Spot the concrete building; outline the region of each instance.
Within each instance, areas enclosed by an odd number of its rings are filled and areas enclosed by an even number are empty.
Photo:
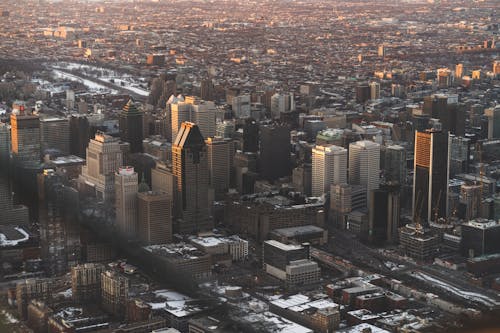
[[[337,304],[326,298],[320,298],[314,299],[302,294],[296,294],[286,297],[279,298],[270,302],[269,307],[270,311],[314,330],[316,332],[327,333],[334,332],[338,329],[340,322],[340,306]]]
[[[495,254],[500,253],[500,244],[498,240],[500,236],[500,222],[492,220],[484,219],[480,218],[469,221],[462,224],[462,233],[461,254],[466,257],[473,257],[491,254]]]
[[[40,118],[40,137],[41,149],[42,153],[46,153],[55,150],[55,154],[62,155],[69,155],[70,151],[70,135],[69,120],[65,118],[47,117],[49,118]]]
[[[183,101],[180,100],[170,105],[171,110],[172,130],[172,142],[174,142],[183,122],[193,122],[198,126],[204,138],[213,137],[216,131],[216,111],[215,104],[210,101],[205,101],[193,96],[186,96]]]
[[[115,174],[115,191],[116,225],[121,235],[128,238],[137,236],[137,204],[138,182],[138,176],[133,167],[126,166],[124,167],[120,167]]]
[[[80,177],[81,184],[84,186],[89,186],[94,189],[95,193],[98,198],[108,202],[113,202],[115,193],[114,186],[114,179],[115,173],[123,164],[123,153],[118,139],[112,137],[101,132],[95,134],[95,138],[90,140],[87,150],[86,158],[87,164],[82,167],[82,174]]]
[[[26,113],[22,107],[19,112],[13,111],[10,118],[11,132],[11,151],[15,162],[23,163],[28,162],[40,162],[41,155],[40,134],[40,126],[39,117],[35,115]]]
[[[211,255],[206,253],[191,245],[183,243],[170,243],[172,244],[153,245],[144,247],[144,251],[151,257],[151,268],[160,273],[173,277],[172,281],[185,279],[186,282],[192,279],[196,280],[206,278],[211,276],[212,268],[212,262]]]
[[[293,93],[275,93],[271,98],[271,117],[275,119],[280,117],[281,113],[283,113],[295,110],[295,104],[294,97]]]
[[[485,115],[488,119],[488,139],[500,138],[500,106],[496,106],[495,108],[490,108],[485,110],[484,113]]]
[[[117,317],[122,317],[125,315],[126,305],[128,300],[129,286],[129,279],[126,277],[115,271],[108,270],[101,273],[101,293],[102,306],[105,311]]]
[[[263,253],[263,260],[264,270],[269,274],[283,281],[287,288],[293,288],[299,286],[317,283],[319,281],[321,273],[318,264],[310,259],[309,249],[309,245],[305,246],[297,245],[287,245],[274,240],[269,240],[264,242]]]
[[[242,95],[234,96],[232,99],[231,107],[234,114],[235,118],[249,118],[251,115],[251,95],[249,94],[240,94]]]
[[[312,196],[320,196],[329,191],[331,185],[334,185],[347,183],[347,150],[341,147],[332,145],[327,147],[321,146],[316,146],[312,151]]]
[[[155,167],[151,171],[151,188],[153,192],[161,192],[166,193],[173,204],[174,197],[175,178],[172,172],[172,167],[165,163],[161,162],[157,162]]]
[[[141,241],[148,245],[168,243],[172,242],[172,202],[168,195],[164,192],[154,192],[150,191],[148,192],[138,193],[137,199],[138,219],[138,232]]]
[[[82,303],[99,301],[101,296],[101,274],[105,269],[102,264],[94,263],[88,263],[71,267],[71,279],[72,297],[75,302]]]
[[[27,320],[27,310],[29,303],[32,299],[45,300],[49,300],[52,295],[53,283],[51,279],[27,279],[17,284],[16,289],[16,301],[19,315],[22,320]]]
[[[224,255],[229,254],[233,261],[239,261],[244,259],[248,257],[248,241],[242,239],[236,235],[226,237],[211,236],[203,237],[197,237],[190,240],[193,245],[203,251],[209,254],[214,255]]]
[[[218,137],[206,139],[208,158],[208,163],[210,186],[214,191],[215,200],[219,200],[222,199],[229,189],[230,185],[232,167],[235,150],[234,147],[234,142],[230,139],[225,139]]]
[[[366,186],[367,199],[371,190],[379,189],[380,175],[380,145],[371,141],[364,140],[355,142],[349,145],[349,183],[353,185],[362,185]]]
[[[175,190],[177,195],[174,201],[175,212],[177,220],[175,221],[174,228],[177,232],[188,233],[209,229],[212,223],[210,215],[210,211],[208,193],[209,181],[208,158],[207,148],[199,128],[196,124],[188,122],[184,122],[173,144],[173,174],[176,181]]]
[[[420,225],[409,224],[399,229],[399,235],[400,249],[403,254],[420,261],[426,261],[433,260],[437,252],[439,241],[439,237],[431,232],[429,229],[425,229]]]
[[[380,84],[377,82],[371,82],[369,83],[370,91],[370,99],[372,100],[379,99],[380,97]]]
[[[305,242],[315,245],[325,245],[328,241],[328,231],[324,229],[317,226],[311,225],[304,225],[306,226],[293,227],[276,229],[270,232],[269,236],[270,238],[285,244],[291,243],[296,244],[301,244]]]

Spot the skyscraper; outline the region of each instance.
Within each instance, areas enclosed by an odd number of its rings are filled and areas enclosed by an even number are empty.
[[[121,140],[125,141],[130,143],[130,151],[133,153],[142,152],[143,128],[143,113],[139,111],[132,100],[130,99],[125,105],[119,117],[119,124],[120,136]]]
[[[55,150],[55,154],[68,155],[70,150],[70,133],[69,122],[67,118],[49,117],[45,118],[40,118],[40,137],[42,153],[46,153],[50,150]]]
[[[347,183],[347,149],[337,146],[333,145],[328,147],[318,146],[312,149],[312,196],[320,196],[326,193],[330,190],[330,185]]]
[[[115,190],[116,224],[118,229],[123,236],[132,237],[136,235],[137,231],[137,204],[138,182],[138,176],[133,167],[122,167],[115,173]]]
[[[380,84],[377,82],[371,82],[369,83],[370,91],[370,99],[374,100],[375,99],[379,99],[380,97]]]
[[[205,101],[193,96],[186,96],[185,100],[178,99],[180,100],[170,104],[171,114],[172,136],[172,142],[174,142],[180,129],[182,122],[192,122],[198,125],[200,131],[204,138],[215,136],[216,126],[216,111],[215,104],[210,101]]]
[[[449,145],[449,134],[441,131],[431,130],[427,130],[426,132],[415,132],[414,172],[413,197],[413,212],[414,218],[420,218],[423,223],[430,221],[435,221],[435,217],[447,217],[448,197],[449,159],[450,150]]]
[[[95,138],[90,140],[89,145],[86,151],[86,165],[82,167],[82,173],[80,177],[80,183],[94,188],[98,198],[107,201],[113,201],[114,195],[114,177],[115,173],[123,164],[123,154],[120,145],[119,140],[101,132],[95,134]]]
[[[397,241],[398,234],[398,230],[400,226],[400,215],[401,211],[399,190],[400,186],[396,183],[392,184],[388,183],[379,189],[373,190],[370,194],[369,225],[368,236],[371,242],[377,244],[381,244],[387,242],[393,243]]]
[[[230,185],[231,173],[235,150],[233,141],[230,139],[225,139],[218,137],[206,139],[208,158],[208,162],[210,186],[214,189],[216,200],[222,199],[224,195],[228,190]]]
[[[21,107],[18,112],[13,111],[10,118],[11,126],[11,136],[12,154],[16,162],[39,162],[41,157],[40,136],[40,128],[39,117],[35,115],[26,113],[23,106]]]
[[[146,192],[138,193],[138,230],[141,241],[149,245],[158,244],[164,244],[172,241],[172,202],[166,193],[162,192],[155,192],[150,191]]]
[[[188,122],[183,122],[181,126],[172,148],[172,155],[173,173],[175,177],[176,184],[175,188],[177,197],[175,201],[177,217],[175,225],[177,232],[186,233],[191,233],[210,228],[211,222],[209,211],[208,193],[209,179],[207,148],[204,140],[199,128],[196,124]]]
[[[405,149],[401,146],[397,145],[390,145],[385,150],[384,162],[385,176],[385,181],[397,182],[401,185],[406,184],[406,153]]]
[[[259,126],[255,120],[250,118],[245,120],[245,123],[243,127],[243,152],[250,152],[257,153],[259,149]]]
[[[11,131],[9,126],[4,123],[0,122],[0,170],[2,170],[8,166],[9,158],[10,160],[11,142]]]
[[[368,202],[370,191],[379,188],[380,176],[380,145],[371,141],[365,140],[356,142],[349,144],[349,183],[353,185],[362,185],[366,186]]]
[[[265,125],[260,128],[261,135],[260,148],[260,160],[259,158],[261,176],[269,181],[273,181],[282,177],[289,176],[291,172],[291,165],[290,154],[291,150],[290,137],[290,132],[287,127],[279,125]]]
[[[496,106],[495,108],[490,108],[485,110],[484,113],[488,119],[488,139],[499,138],[500,138],[500,106]]]

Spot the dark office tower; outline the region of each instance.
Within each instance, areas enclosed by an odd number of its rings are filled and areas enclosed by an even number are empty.
[[[25,112],[23,107],[19,113],[13,113],[10,118],[11,124],[11,136],[12,154],[16,162],[24,163],[27,162],[39,162],[41,157],[40,136],[40,125],[38,116],[26,113]]]
[[[383,185],[380,189],[373,190],[370,194],[369,225],[369,240],[375,244],[380,245],[387,242],[394,243],[397,241],[398,234],[398,230],[400,226],[400,215],[401,211],[400,202],[399,184],[396,183],[390,184]]]
[[[444,95],[432,95],[424,97],[423,111],[425,115],[431,116],[432,118],[441,119],[440,115],[447,110],[448,102],[448,96]]]
[[[257,153],[259,148],[259,126],[254,119],[246,119],[245,124],[243,128],[243,152],[250,152]]]
[[[120,136],[121,140],[130,143],[130,149],[131,153],[142,152],[143,128],[143,116],[142,112],[138,110],[131,98],[124,107],[119,117],[119,124]]]
[[[270,181],[276,180],[282,177],[289,176],[291,172],[291,166],[290,153],[291,147],[290,140],[290,132],[288,128],[280,125],[265,125],[260,128],[260,157],[259,161],[260,165],[260,172],[262,177]]]
[[[173,172],[176,182],[175,188],[177,197],[175,203],[177,207],[176,211],[178,215],[175,225],[176,232],[185,233],[191,233],[211,228],[211,221],[209,211],[208,193],[209,179],[207,148],[203,137],[197,125],[190,122],[183,122],[180,128],[172,148],[172,162]]]
[[[439,118],[442,124],[443,131],[448,131],[452,134],[459,136],[463,136],[465,133],[465,112],[463,106],[456,103],[452,103],[454,104],[440,105],[438,110]]]
[[[386,146],[384,157],[384,170],[385,180],[388,181],[397,182],[402,185],[406,183],[406,153],[405,149],[401,146],[397,145],[392,145],[387,147]]]
[[[370,100],[371,96],[371,90],[369,85],[367,84],[369,83],[363,83],[356,86],[356,102],[359,103],[364,103],[369,100]]]
[[[91,136],[89,122],[87,117],[83,116],[76,116],[72,115],[69,120],[70,134],[70,154],[78,156],[82,158],[86,158],[86,149],[90,140]]]
[[[9,163],[11,146],[11,137],[10,128],[4,123],[0,122],[0,171],[3,171],[7,169]]]
[[[69,145],[70,137],[69,122],[67,118],[51,117],[48,117],[40,119],[40,137],[42,152],[44,154],[51,154],[62,155],[64,156],[69,154]]]
[[[433,130],[428,130],[424,132],[416,132],[415,137],[414,164],[413,205],[413,212],[414,218],[420,218],[424,224],[430,221],[436,222],[436,218],[442,218],[447,217],[448,197],[449,161],[450,159],[449,134],[445,132]]]
[[[215,96],[215,88],[213,83],[211,79],[207,78],[201,81],[200,90],[200,97],[202,100],[209,101],[213,101]]]

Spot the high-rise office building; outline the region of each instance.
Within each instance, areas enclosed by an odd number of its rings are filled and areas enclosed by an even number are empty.
[[[330,186],[330,205],[329,220],[336,226],[342,229],[344,229],[346,225],[346,216],[352,211],[351,205],[352,199],[351,190],[351,186],[346,183],[342,184],[336,184]]]
[[[172,148],[172,169],[176,183],[175,190],[177,197],[175,201],[177,206],[176,211],[177,217],[175,225],[177,232],[186,233],[190,233],[211,228],[211,221],[209,210],[208,190],[209,184],[208,157],[207,148],[204,140],[199,128],[196,124],[188,122],[183,122],[181,126]]]
[[[265,125],[260,127],[260,156],[259,161],[261,174],[266,180],[273,181],[285,176],[289,176],[291,172],[291,162],[290,155],[291,149],[290,136],[290,132],[287,127],[278,125]]]
[[[40,134],[40,126],[39,117],[35,115],[25,112],[23,105],[17,111],[13,111],[10,118],[11,128],[11,142],[12,154],[15,162],[25,163],[26,162],[39,162],[41,157]]]
[[[255,120],[251,119],[247,119],[243,127],[243,152],[248,152],[257,153],[259,149],[259,126]]]
[[[317,146],[312,149],[312,196],[321,196],[330,190],[330,185],[347,183],[347,150],[341,147],[332,145],[327,147],[321,146]]]
[[[123,236],[132,237],[136,235],[137,231],[137,204],[138,182],[138,176],[133,167],[121,167],[115,174],[115,197],[116,219],[116,224],[118,229]]]
[[[178,100],[177,102],[170,104],[171,114],[172,136],[172,142],[174,142],[180,129],[182,122],[192,122],[196,124],[204,138],[215,136],[216,126],[216,111],[215,104],[210,101],[205,101],[193,96],[186,96],[184,100]]]
[[[469,172],[469,161],[471,153],[471,139],[452,135],[450,135],[450,146],[451,150],[450,157],[450,178],[457,174]]]
[[[397,242],[398,238],[398,230],[400,226],[400,215],[401,211],[399,190],[400,186],[396,183],[392,184],[389,183],[378,189],[371,191],[370,196],[369,222],[368,237],[370,241],[376,244],[382,244],[386,242],[393,243]]]
[[[69,155],[70,149],[70,135],[69,120],[66,118],[50,117],[45,118],[40,118],[40,137],[42,153],[44,154],[53,150],[55,154],[65,155]]]
[[[137,198],[138,202],[138,228],[140,240],[149,245],[170,243],[172,240],[172,202],[166,193],[162,192],[155,192],[149,191],[145,192],[139,193]]]
[[[91,128],[89,123],[89,119],[85,116],[77,115],[73,115],[69,118],[70,140],[70,154],[78,156],[82,158],[86,158],[86,149],[88,146],[89,141],[91,137]]]
[[[294,97],[293,93],[275,93],[271,98],[271,106],[270,110],[271,112],[271,116],[273,119],[280,118],[281,113],[285,113],[286,112],[295,110],[295,104]]]
[[[216,200],[222,199],[224,195],[228,191],[230,184],[232,165],[235,151],[234,146],[234,142],[230,139],[225,139],[218,137],[206,139],[208,158],[208,162],[210,186],[213,188]]]
[[[215,98],[215,87],[211,78],[206,78],[202,80],[201,79],[200,90],[200,96],[202,100],[209,101],[213,101]]]
[[[162,192],[168,195],[170,201],[173,203],[175,198],[174,193],[175,188],[176,184],[175,178],[173,174],[171,165],[161,162],[157,162],[155,168],[151,170],[151,188],[153,192]]]
[[[9,126],[2,122],[0,122],[0,170],[2,170],[8,167],[10,157],[11,147],[11,130]]]
[[[143,113],[139,110],[137,108],[131,98],[124,106],[122,111],[119,116],[119,122],[120,138],[124,141],[130,143],[130,151],[133,153],[142,152],[143,128]]]
[[[233,97],[231,105],[233,113],[236,119],[237,118],[249,118],[251,114],[251,98],[250,94],[243,94]]]
[[[370,86],[366,83],[362,83],[358,85],[357,84],[355,92],[356,96],[356,102],[359,103],[364,103],[370,99],[371,95],[371,91]]]
[[[431,130],[424,131],[415,133],[414,171],[413,198],[413,214],[414,218],[420,218],[423,224],[429,221],[435,221],[436,218],[447,217],[448,197],[449,161],[450,152],[449,143],[449,134],[441,131]]]
[[[405,149],[401,146],[397,145],[392,145],[387,147],[386,147],[384,155],[384,170],[385,180],[392,182],[397,182],[402,185],[406,183],[406,153]]]
[[[349,145],[349,183],[353,185],[362,185],[366,186],[366,190],[368,201],[369,202],[369,192],[379,188],[380,176],[380,145],[371,141],[364,140],[355,142]]]
[[[500,138],[500,106],[496,106],[495,108],[490,108],[485,110],[484,113],[485,115],[488,119],[488,139],[499,138]]]
[[[380,84],[377,82],[371,82],[369,83],[370,91],[370,99],[374,100],[380,98]]]
[[[81,183],[94,188],[97,197],[108,202],[113,201],[115,192],[114,187],[114,177],[115,173],[123,164],[123,155],[120,143],[118,139],[105,134],[101,132],[95,134],[95,138],[90,140],[89,145],[86,151],[87,152],[86,165],[82,167],[82,173],[80,177]]]

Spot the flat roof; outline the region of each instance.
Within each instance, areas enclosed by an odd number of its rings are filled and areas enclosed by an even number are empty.
[[[284,251],[289,251],[302,249],[304,247],[300,245],[286,244],[282,243],[275,240],[266,240],[265,243],[278,248]]]
[[[291,227],[285,228],[281,228],[273,230],[272,233],[276,233],[287,237],[291,237],[299,235],[314,233],[320,232],[324,232],[324,229],[320,227],[312,225],[304,225],[306,226]]]

